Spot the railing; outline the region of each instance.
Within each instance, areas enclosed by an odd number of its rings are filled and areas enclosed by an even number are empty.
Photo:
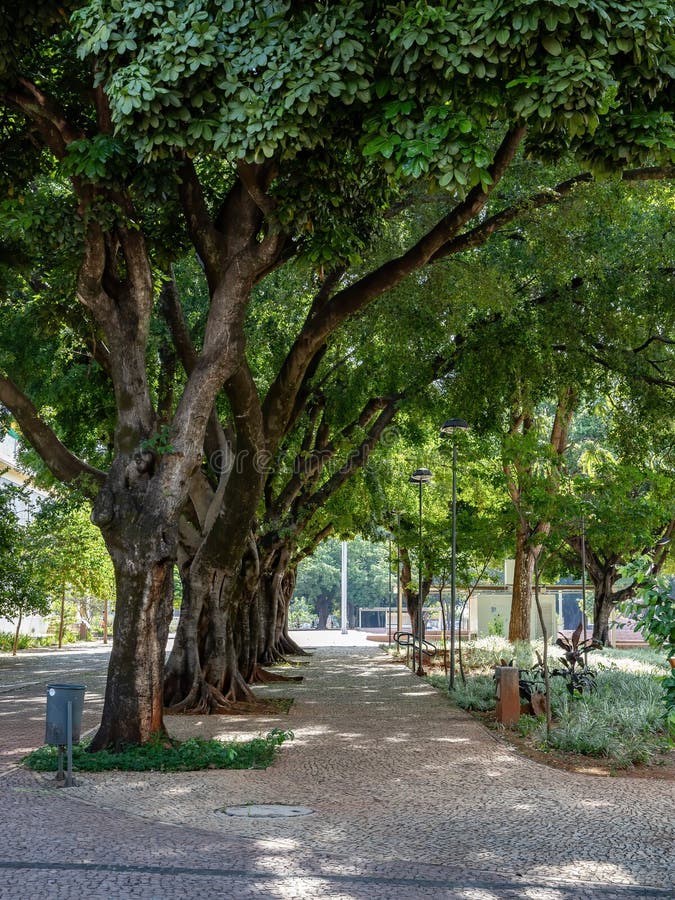
[[[412,648],[414,658],[419,655],[419,640],[418,636],[409,632],[396,632],[393,636],[393,640],[398,646],[406,649],[406,664],[408,664]],[[436,654],[436,647],[431,643],[423,639],[422,642],[422,661],[430,661]]]

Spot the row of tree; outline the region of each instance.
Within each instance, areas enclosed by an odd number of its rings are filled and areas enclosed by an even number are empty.
[[[332,531],[367,530],[398,498],[381,477],[397,468],[395,419],[408,447],[428,439],[431,408],[461,409],[486,439],[498,412],[509,446],[532,446],[541,405],[553,404],[551,449],[543,468],[554,485],[575,409],[603,392],[590,385],[598,372],[606,373],[605,393],[626,392],[628,406],[638,402],[635,386],[671,387],[667,338],[639,286],[660,297],[670,276],[646,251],[662,239],[603,234],[606,249],[576,248],[582,232],[564,212],[587,202],[586,222],[610,216],[615,198],[633,198],[637,230],[663,209],[644,181],[671,178],[673,24],[667,2],[482,3],[432,4],[245,2],[109,0],[35,1],[18,9],[2,4],[0,47],[2,306],[0,397],[53,477],[88,497],[114,566],[117,591],[115,630],[102,723],[91,748],[141,742],[163,728],[162,709],[217,711],[251,698],[250,684],[266,676],[262,666],[294,648],[287,633],[287,610],[298,564]],[[509,452],[502,463],[519,524],[522,585],[548,521],[527,499],[541,467]],[[182,584],[181,616],[174,648],[164,667],[176,564]],[[604,194],[591,173],[617,172]],[[618,280],[611,304],[612,266],[603,266],[608,247]],[[617,264],[630,247],[637,266]],[[627,326],[635,302],[635,331]],[[579,375],[566,385],[563,370]]]
[[[103,630],[107,630],[107,616],[113,614],[114,580],[111,563],[100,535],[90,524],[87,510],[75,506],[66,500],[51,499],[38,502],[28,494],[25,488],[3,486],[0,490],[0,616],[13,622],[15,627],[13,649],[15,655],[24,617],[36,614],[51,617],[56,623],[55,638],[60,648],[65,638],[65,629],[72,624],[73,614],[78,626],[78,637],[87,640],[94,617],[100,619]]]

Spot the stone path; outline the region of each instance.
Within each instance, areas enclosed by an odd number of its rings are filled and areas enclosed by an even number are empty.
[[[62,650],[46,649],[24,651],[13,657],[7,653],[0,653],[0,775],[18,763],[24,755],[44,743],[45,729],[46,683],[63,681],[87,684],[86,703],[82,726],[84,730],[94,727],[100,720],[107,665],[110,647],[100,644],[86,645],[79,644],[66,646]]]
[[[304,672],[304,683],[264,688],[266,694],[296,698],[289,716],[246,718],[168,718],[172,733],[245,737],[279,727],[293,729],[296,739],[283,747],[275,765],[266,771],[210,771],[203,773],[110,773],[80,776],[78,786],[57,791],[48,781],[19,769],[0,778],[0,800],[4,813],[0,830],[0,898],[28,898],[38,891],[49,898],[94,897],[104,898],[221,896],[238,898],[463,898],[467,900],[673,898],[674,786],[665,782],[584,776],[553,770],[523,758],[399,664],[390,663],[378,647],[319,647]],[[311,816],[284,819],[233,818],[218,811],[229,805],[279,803],[312,808]]]

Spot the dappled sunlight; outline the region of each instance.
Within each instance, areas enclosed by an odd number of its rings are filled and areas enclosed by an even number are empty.
[[[615,669],[623,672],[654,677],[662,676],[665,672],[665,665],[660,666],[628,656],[621,657],[612,655],[606,655],[601,652],[595,651],[590,658],[594,668],[602,668]]]
[[[279,694],[295,698],[287,716],[166,717],[170,730],[179,722],[186,736],[213,731],[246,740],[277,727],[293,731],[296,738],[282,746],[273,764],[265,770],[218,770],[164,774],[158,772],[85,774],[67,796],[102,810],[111,808],[131,813],[138,819],[182,826],[243,849],[252,886],[271,900],[321,896],[361,899],[368,895],[369,880],[382,874],[387,880],[382,896],[441,896],[449,884],[453,895],[468,900],[502,900],[502,887],[527,900],[569,900],[569,886],[595,883],[638,884],[647,866],[667,868],[662,855],[645,848],[627,858],[618,828],[620,803],[633,835],[639,821],[663,842],[652,820],[667,801],[645,781],[636,788],[625,779],[606,782],[538,767],[489,734],[476,720],[450,706],[446,697],[405,670],[379,665],[364,666],[358,654],[325,660],[317,653],[300,684],[284,685]],[[307,817],[237,818],[224,814],[226,806],[300,805],[314,811]],[[41,727],[45,699],[39,696]],[[638,800],[647,794],[649,803],[643,807]]]
[[[579,877],[579,871],[590,866],[594,872],[594,879],[600,882],[628,885],[639,883],[631,877],[629,866],[614,863],[585,856],[580,856],[566,862],[553,865],[549,863],[544,866],[536,866],[532,868],[531,874],[539,874],[545,877],[574,881]]]
[[[539,886],[532,888],[523,888],[523,898],[531,898],[531,900],[565,900],[565,893],[554,888],[543,887]]]
[[[458,897],[460,897],[464,900],[501,900],[500,895],[499,894],[489,890],[473,888],[460,888],[458,892]]]

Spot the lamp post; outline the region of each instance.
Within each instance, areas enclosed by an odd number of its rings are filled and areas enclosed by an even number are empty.
[[[464,419],[454,418],[446,421],[441,427],[441,436],[452,437],[453,442],[452,477],[452,533],[451,556],[451,611],[450,616],[451,634],[449,680],[449,689],[453,691],[455,680],[455,618],[456,596],[456,476],[457,454],[457,432],[466,430],[470,427]]]
[[[424,675],[422,663],[422,651],[423,629],[422,621],[423,603],[423,561],[422,557],[423,551],[422,525],[423,521],[422,512],[422,492],[423,484],[431,482],[432,474],[427,468],[419,468],[413,472],[410,478],[410,482],[419,485],[419,582],[417,623],[418,639],[418,651],[417,674],[420,676]],[[414,654],[413,656],[413,668],[415,665]]]
[[[391,645],[392,641],[391,623],[392,613],[392,562],[391,558],[392,552],[392,536],[389,532],[388,547],[388,566],[389,580],[388,603],[388,644]]]
[[[397,513],[397,518],[396,549],[397,555],[396,559],[397,563],[396,577],[397,595],[397,632],[400,633],[402,628],[402,593],[401,588],[400,565],[401,556],[400,547],[400,513]]]
[[[588,649],[586,644],[587,638],[587,622],[586,589],[586,547],[585,518],[582,511],[581,518],[581,565],[582,587],[582,615],[583,629],[584,651],[584,664],[587,668],[588,654]]]

